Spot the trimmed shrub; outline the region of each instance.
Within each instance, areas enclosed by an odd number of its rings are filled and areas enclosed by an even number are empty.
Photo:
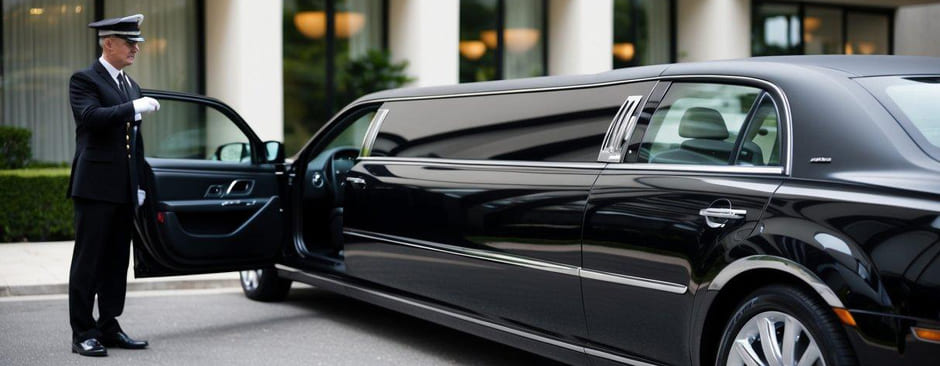
[[[69,168],[51,168],[43,169],[0,170],[0,242],[74,240],[74,235],[72,202],[65,197],[69,178]]]
[[[31,133],[28,129],[9,126],[0,126],[0,169],[16,169],[25,167],[31,158],[31,148],[30,143]]]

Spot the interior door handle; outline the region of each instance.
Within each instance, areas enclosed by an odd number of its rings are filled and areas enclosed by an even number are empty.
[[[250,194],[254,186],[254,180],[244,179],[238,179],[232,181],[229,185],[226,191],[224,196],[246,196]]]
[[[346,177],[346,181],[351,184],[353,188],[363,188],[367,185],[364,179],[356,177]]]
[[[712,221],[712,219],[740,219],[744,218],[747,212],[746,210],[742,209],[720,208],[710,207],[699,211],[699,215],[706,217],[706,224],[711,228],[721,228],[725,226],[726,222],[720,222]]]

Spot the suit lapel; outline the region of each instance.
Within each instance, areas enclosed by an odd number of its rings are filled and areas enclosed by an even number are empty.
[[[111,77],[110,75],[103,65],[101,65],[100,61],[95,61],[92,66],[92,67],[96,72],[102,79],[101,81],[108,85],[110,85],[112,90],[116,91],[118,98],[118,100],[122,100],[121,92],[115,81]]]
[[[139,88],[135,81],[133,81],[126,71],[124,74],[128,84],[128,94],[131,100],[137,99],[141,97],[140,93],[138,92]]]

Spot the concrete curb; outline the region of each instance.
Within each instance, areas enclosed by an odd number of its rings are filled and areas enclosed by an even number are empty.
[[[236,288],[240,287],[239,279],[205,279],[203,280],[178,280],[160,281],[128,282],[126,291],[174,290],[201,289]],[[68,294],[68,284],[44,284],[42,285],[0,286],[0,297]]]

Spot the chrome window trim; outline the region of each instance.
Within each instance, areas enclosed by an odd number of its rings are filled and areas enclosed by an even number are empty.
[[[506,333],[569,350],[622,363],[643,366],[654,366],[652,364],[595,349],[574,344],[506,326],[489,321],[466,315],[409,299],[353,284],[348,282],[308,272],[281,264],[275,264],[275,268],[280,271],[289,272],[299,276],[308,278],[312,281],[325,282],[348,289],[352,289],[376,297],[432,312]]]
[[[719,291],[731,280],[741,274],[752,270],[761,269],[769,269],[781,271],[792,275],[800,279],[812,288],[831,307],[846,308],[842,302],[832,289],[827,286],[821,279],[806,268],[798,263],[788,259],[780,257],[765,255],[753,255],[738,259],[723,268],[708,286],[709,290]]]
[[[643,163],[620,163],[616,164],[611,164],[606,168],[609,170],[637,170],[666,171],[718,173],[745,174],[780,175],[784,175],[784,168],[779,166],[768,167],[752,166],[712,165],[669,164],[659,164],[655,163],[651,164]]]
[[[548,162],[526,161],[502,160],[448,159],[434,158],[394,157],[370,157],[362,157],[358,160],[369,162],[384,162],[400,164],[417,165],[474,165],[497,166],[531,167],[534,168],[561,168],[584,169],[602,169],[608,164],[595,162]]]
[[[759,84],[773,96],[781,99],[783,108],[774,101],[784,121],[782,124],[786,138],[785,151],[781,151],[781,156],[786,160],[784,165],[780,168],[782,173],[766,173],[761,170],[771,167],[742,167],[749,170],[740,173],[775,174],[790,175],[792,171],[793,157],[793,139],[792,116],[787,95],[780,87],[766,80],[745,76],[706,74],[697,74],[693,75],[682,75],[662,76],[595,83],[578,84],[563,86],[519,89],[465,93],[407,97],[383,98],[364,100],[352,103],[341,110],[336,116],[340,116],[349,110],[356,108],[360,105],[391,102],[481,96],[526,93],[590,88],[651,81],[670,81],[696,79],[703,79],[702,82],[716,82],[727,81],[751,83]],[[683,169],[651,168],[658,170],[673,170],[719,172],[726,172],[722,170],[715,171],[709,168],[689,169]],[[475,160],[474,164],[493,164],[494,161],[482,160]],[[530,162],[525,162],[525,164],[511,163],[510,166],[528,166]],[[364,143],[362,148],[371,150],[373,141],[367,147]],[[461,161],[456,159],[440,159],[426,158],[436,160],[452,160]],[[632,163],[635,165],[655,165],[653,164],[642,164]],[[616,165],[626,165],[631,163],[620,163]],[[377,135],[378,128],[374,131]]]
[[[384,108],[379,108],[371,121],[363,140],[360,150],[359,156],[364,157],[371,155],[371,149],[377,136],[378,132],[390,109]]]
[[[416,240],[408,238],[349,229],[343,231],[344,234],[425,250],[521,267],[588,279],[678,294],[685,294],[688,287],[684,285],[663,281],[632,276],[616,274],[586,269],[576,266],[542,261],[514,255],[481,250],[458,247],[450,245]]]
[[[402,237],[366,232],[359,230],[345,229],[342,233],[349,235],[396,244],[409,247],[441,253],[511,265],[572,276],[579,276],[579,267],[529,259],[523,257],[455,246],[445,244],[422,241]]]

